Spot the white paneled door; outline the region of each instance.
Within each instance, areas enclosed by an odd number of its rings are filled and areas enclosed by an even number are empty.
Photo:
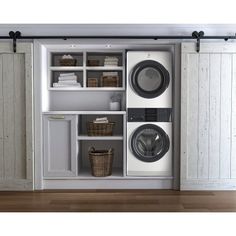
[[[236,43],[201,43],[201,49],[200,54],[196,52],[195,43],[182,43],[182,50],[181,102],[181,190],[232,190],[236,189]]]
[[[17,53],[12,53],[12,43],[0,43],[0,190],[29,190],[33,189],[33,151],[32,106],[32,44],[28,43],[21,43],[17,44]]]
[[[44,154],[44,177],[60,177],[77,176],[77,162],[76,137],[77,133],[76,124],[77,124],[76,119],[77,119],[76,115],[44,115],[43,120]]]

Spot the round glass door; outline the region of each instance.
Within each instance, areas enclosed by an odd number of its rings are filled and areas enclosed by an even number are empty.
[[[135,66],[131,73],[131,84],[136,93],[142,97],[147,98],[154,98],[160,95],[165,91],[169,84],[170,80],[169,73],[164,67],[164,66],[157,62],[152,60],[147,60],[139,63]]]
[[[168,135],[167,135],[163,129],[158,126],[151,124],[147,124],[139,127],[135,130],[131,138],[131,147],[132,151],[136,158],[137,158],[142,161],[147,162],[153,162],[157,161],[163,157],[167,152],[169,149],[170,143]]]

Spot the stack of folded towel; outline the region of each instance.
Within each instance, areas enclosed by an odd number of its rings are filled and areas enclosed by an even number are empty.
[[[101,118],[96,118],[96,120],[93,120],[93,123],[109,123],[108,119],[106,118],[108,117],[103,117]]]
[[[118,66],[118,58],[116,57],[112,57],[106,56],[104,62],[104,66]]]
[[[78,81],[77,83],[77,75],[76,77],[75,73],[61,73],[59,77],[58,76],[58,81],[57,83],[53,83],[53,87],[81,87],[81,85]]]

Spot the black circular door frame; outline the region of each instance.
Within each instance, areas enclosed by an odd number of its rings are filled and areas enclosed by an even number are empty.
[[[170,141],[168,136],[164,130],[160,127],[156,125],[152,124],[144,124],[136,129],[132,135],[131,138],[131,149],[134,156],[138,159],[144,162],[154,162],[160,160],[168,151],[170,147]],[[135,140],[142,130],[146,130],[144,129],[153,129],[159,133],[164,144],[162,149],[161,152],[150,158],[149,156],[148,158],[138,152],[137,151]]]
[[[170,78],[169,72],[167,71],[163,65],[156,61],[152,60],[144,60],[146,61],[142,61],[136,65],[135,66],[131,72],[131,84],[136,93],[140,96],[144,98],[148,98],[149,99],[157,97],[163,93],[167,88],[169,86]],[[138,76],[141,71],[147,67],[151,67],[158,71],[161,75],[162,79],[161,85],[156,89],[151,91],[147,91],[141,88],[138,83]]]

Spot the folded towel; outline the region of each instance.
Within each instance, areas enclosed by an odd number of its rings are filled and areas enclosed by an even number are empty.
[[[75,80],[66,80],[64,81],[60,81],[57,83],[62,84],[77,84],[77,81]]]
[[[62,56],[62,59],[73,59],[73,58],[70,54],[66,55],[66,54]]]
[[[96,118],[96,121],[101,121],[108,120],[107,117],[103,117],[99,118]]]
[[[58,83],[53,83],[53,87],[81,87],[81,84],[79,83],[66,84]]]
[[[116,61],[120,60],[116,57],[113,57],[107,56],[106,55],[105,60],[109,60],[108,61],[110,60],[112,61]]]
[[[60,75],[61,77],[66,76],[74,76],[76,74],[74,73],[60,73]]]
[[[96,120],[93,120],[93,123],[109,123],[108,119],[106,118],[108,117],[102,117],[100,118],[96,118]]]
[[[63,77],[58,77],[58,80],[61,81],[74,80],[76,81],[77,80],[77,76],[61,76]]]
[[[109,123],[109,121],[108,120],[104,121],[98,121],[94,120],[93,123]]]
[[[104,65],[105,66],[118,66],[118,63],[114,63],[112,62],[113,63],[108,62],[110,63],[105,62]]]

